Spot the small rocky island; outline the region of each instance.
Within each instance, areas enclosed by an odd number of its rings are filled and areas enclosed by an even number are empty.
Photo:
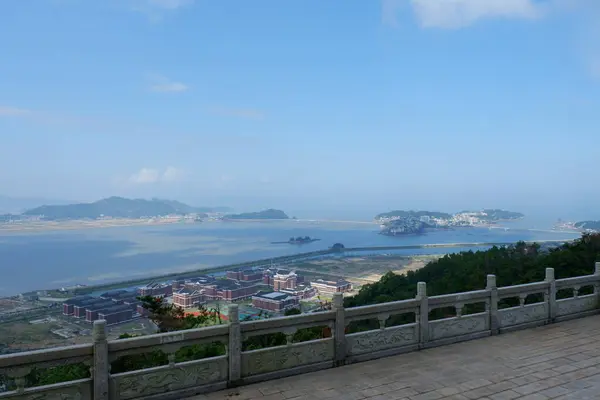
[[[267,210],[256,212],[252,212],[236,214],[230,214],[223,217],[224,220],[286,220],[290,218],[284,211],[275,209],[267,209]]]
[[[486,209],[479,211],[464,211],[454,214],[426,211],[393,211],[377,215],[374,219],[380,224],[381,228],[380,234],[391,236],[398,236],[412,234],[422,234],[430,230],[444,229],[448,229],[460,227],[480,227],[493,225],[501,221],[509,221],[521,219],[525,216],[521,213],[495,209]]]
[[[314,238],[309,237],[309,236],[302,237],[298,236],[300,237],[291,237],[288,241],[276,242],[272,242],[272,244],[293,244],[298,245],[311,243],[317,241],[321,240],[320,239]]]

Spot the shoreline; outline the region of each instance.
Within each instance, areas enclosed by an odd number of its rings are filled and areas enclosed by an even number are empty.
[[[297,222],[313,224],[336,224],[359,225],[374,225],[378,227],[379,223],[374,221],[359,221],[316,219],[291,219],[283,220],[279,219],[231,220],[207,220],[199,222],[178,218],[150,219],[123,219],[101,220],[75,220],[58,222],[54,221],[45,221],[25,223],[6,223],[0,224],[0,235],[5,234],[19,234],[87,229],[100,229],[125,227],[148,226],[177,225],[198,225],[202,224],[240,222],[251,223],[279,222],[290,223]],[[583,231],[530,228],[516,228],[493,225],[475,225],[477,226],[454,227],[446,229],[469,228],[474,228],[503,229],[509,231],[524,231],[552,233],[582,234]],[[387,236],[394,237],[394,235],[385,235]],[[406,235],[396,235],[401,237]]]
[[[364,252],[421,249],[448,248],[470,248],[500,246],[507,246],[515,243],[485,242],[470,242],[466,243],[440,243],[413,245],[379,246],[345,248],[341,250],[325,249],[304,253],[298,253],[291,255],[255,260],[250,260],[238,263],[216,266],[207,268],[186,270],[159,275],[154,275],[138,279],[115,281],[108,281],[95,285],[84,285],[77,287],[79,284],[70,285],[73,289],[75,295],[85,294],[97,291],[118,288],[123,288],[146,284],[153,281],[179,279],[220,272],[242,267],[251,267],[266,266],[274,264],[287,265],[300,261],[313,259],[317,257],[326,257],[332,255],[340,255],[348,257],[357,257],[353,252]],[[576,240],[572,238],[561,240],[548,240],[528,241],[524,243],[554,243],[558,245]],[[58,288],[39,288],[32,291],[49,291],[58,290]],[[374,254],[365,254],[364,256],[371,256]],[[409,258],[414,255],[404,255]],[[12,297],[8,295],[3,297]]]

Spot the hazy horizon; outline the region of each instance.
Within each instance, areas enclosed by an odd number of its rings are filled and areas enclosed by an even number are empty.
[[[0,128],[3,151],[0,161],[0,194],[12,197],[37,197],[88,202],[111,196],[172,199],[199,206],[229,206],[244,212],[276,207],[298,217],[367,219],[378,213],[394,209],[457,211],[464,209],[500,208],[522,212],[535,219],[600,219],[600,187],[597,183],[598,114],[600,101],[600,2],[588,0],[451,1],[419,0],[269,2],[207,2],[191,0],[108,0],[100,2],[73,0],[42,0],[35,2],[5,2],[0,5],[0,35],[10,39],[0,69]]]

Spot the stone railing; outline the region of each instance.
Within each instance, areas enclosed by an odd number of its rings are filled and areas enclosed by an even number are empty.
[[[205,392],[327,368],[457,342],[594,314],[598,311],[600,302],[600,263],[596,263],[594,275],[555,280],[553,269],[547,268],[544,282],[497,288],[495,275],[488,275],[485,290],[438,296],[427,296],[425,282],[418,283],[416,298],[408,300],[344,309],[342,294],[334,295],[333,310],[258,321],[240,322],[237,304],[229,307],[229,324],[204,328],[111,341],[107,341],[105,321],[95,321],[93,332],[94,340],[92,344],[0,356],[0,374],[8,378],[0,382],[0,399],[93,399],[97,400],[162,399],[179,399]],[[63,366],[76,363],[89,369],[89,377],[61,383],[29,387],[27,376],[37,370]],[[165,356],[163,365],[148,367],[132,366],[128,372],[115,372],[114,363],[125,358],[159,351]],[[180,351],[191,346],[222,343],[222,353],[192,360],[182,359]],[[270,338],[252,346],[247,344],[257,337]],[[309,329],[312,335],[301,335]],[[275,334],[280,339],[272,340]]]

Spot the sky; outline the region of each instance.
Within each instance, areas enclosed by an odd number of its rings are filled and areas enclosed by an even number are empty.
[[[506,208],[518,211],[544,210],[555,216],[600,217],[597,206],[600,195],[598,150],[600,143],[600,3],[596,0],[253,0],[45,0],[27,1],[5,0],[0,7],[0,195],[90,201],[110,196],[171,198],[201,205],[228,205],[241,209],[275,207],[313,214],[325,209],[369,213],[394,209],[429,209],[456,211],[468,208]]]

